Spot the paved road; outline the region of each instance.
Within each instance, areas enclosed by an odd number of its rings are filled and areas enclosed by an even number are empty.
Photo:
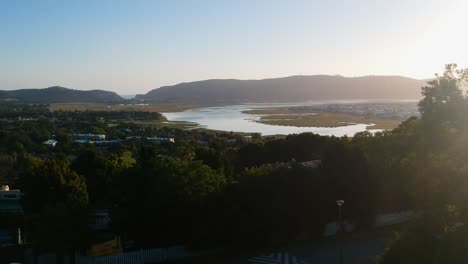
[[[311,262],[306,261],[303,259],[297,256],[291,255],[287,252],[280,252],[278,253],[274,253],[270,255],[253,257],[248,259],[246,263],[255,264],[304,264],[308,264]]]
[[[340,243],[331,243],[328,245],[313,247],[281,252],[276,252],[269,255],[251,257],[238,263],[241,264],[332,264],[334,263],[339,264],[339,259]],[[366,240],[354,241],[350,240],[343,242],[343,264],[363,264],[374,263],[375,257],[384,251],[386,243],[386,239],[382,238],[375,238]]]

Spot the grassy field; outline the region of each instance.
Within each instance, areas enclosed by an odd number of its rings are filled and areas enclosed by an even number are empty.
[[[57,103],[49,105],[49,109],[53,111],[132,111],[155,112],[161,113],[168,112],[178,112],[197,107],[199,107],[194,105],[185,105],[163,104],[154,105],[150,104],[146,105],[140,104],[124,104],[112,105],[92,103]],[[143,125],[150,125],[158,127],[165,127],[185,129],[196,127],[198,124],[190,122],[178,121],[168,121],[165,117],[161,120],[149,120],[141,121],[127,120],[129,121],[121,120],[111,120],[111,126],[117,124],[115,123],[124,122],[133,123]]]
[[[187,105],[165,104],[115,104],[111,105],[107,104],[87,103],[53,103],[55,104],[50,104],[49,109],[55,111],[113,111],[134,111],[157,112],[161,113],[168,112],[178,112],[193,108],[202,107],[197,105]]]
[[[151,125],[159,128],[164,127],[174,128],[185,129],[193,128],[197,126],[198,124],[190,122],[178,121],[162,121],[157,120],[153,121],[127,121],[128,123],[132,123],[140,125]]]
[[[373,126],[369,126],[368,129],[392,129],[398,126],[403,120],[378,117],[374,116],[366,116],[346,113],[328,112],[323,112],[312,110],[305,110],[282,108],[271,108],[267,109],[259,109],[246,111],[243,113],[258,115],[262,115],[260,119],[256,122],[273,125],[293,126],[304,127],[336,127],[359,123],[368,124],[376,124]]]

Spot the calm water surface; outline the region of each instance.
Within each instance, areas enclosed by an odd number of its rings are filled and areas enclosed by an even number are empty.
[[[244,111],[260,108],[266,108],[305,105],[303,104],[246,104],[244,105],[237,105],[217,107],[209,107],[193,109],[181,112],[167,113],[163,113],[169,121],[185,121],[198,123],[200,127],[216,130],[252,133],[260,133],[263,135],[283,135],[307,132],[312,132],[320,135],[351,136],[359,132],[365,131],[367,126],[373,124],[356,124],[339,127],[306,127],[284,126],[271,125],[255,122],[256,119],[260,118],[260,115],[256,115],[241,113]],[[370,132],[375,132],[380,130],[375,129]]]

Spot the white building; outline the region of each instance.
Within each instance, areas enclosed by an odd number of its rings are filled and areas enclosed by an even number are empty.
[[[48,140],[43,143],[44,144],[50,147],[55,147],[58,142],[58,141],[51,139]]]
[[[20,190],[10,190],[9,186],[8,185],[4,185],[1,187],[0,194],[0,200],[20,200],[22,196],[22,194]]]
[[[82,143],[91,143],[97,141],[102,141],[106,140],[106,135],[102,134],[73,134],[73,139],[75,142]]]
[[[154,137],[147,137],[147,140],[152,141],[164,141],[174,143],[175,141],[175,139],[174,138],[170,138]]]
[[[9,186],[4,184],[1,188],[0,193],[0,215],[11,214],[16,215],[20,214],[19,215],[23,214],[23,210],[20,201],[23,194],[22,194],[20,190],[10,190]]]

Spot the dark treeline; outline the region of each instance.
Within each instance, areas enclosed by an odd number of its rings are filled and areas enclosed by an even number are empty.
[[[362,222],[372,214],[369,208],[371,193],[353,190],[355,184],[366,181],[368,173],[364,173],[366,159],[359,149],[351,144],[348,138],[323,137],[308,133],[283,137],[262,138],[256,135],[247,137],[241,134],[151,127],[121,120],[127,119],[127,114],[112,117],[113,126],[108,126],[109,122],[100,112],[88,112],[70,122],[67,118],[51,118],[46,115],[34,120],[2,120],[1,154],[2,170],[0,174],[0,182],[19,188],[25,193],[23,201],[26,214],[25,234],[38,250],[60,250],[66,252],[85,247],[94,241],[92,233],[86,232],[86,216],[97,203],[109,200],[112,204],[112,229],[126,240],[132,240],[138,248],[187,244],[200,247],[209,247],[229,244],[241,247],[264,246],[276,241],[288,241],[301,236],[310,238],[319,237],[325,224],[336,218],[335,197],[346,197],[350,202],[348,207],[350,219]],[[72,142],[70,134],[99,132],[115,138],[135,135],[175,137],[175,143],[149,141],[134,139],[106,146],[80,144]],[[323,160],[324,169],[312,169],[302,166],[300,161]],[[54,149],[41,143],[53,136],[59,143]],[[75,240],[57,245],[56,241],[67,241],[76,234]],[[343,175],[333,168],[339,167],[347,172]],[[56,225],[59,218],[68,225]],[[75,112],[61,116],[79,116]],[[33,106],[28,107],[26,112],[34,112]],[[57,236],[42,236],[46,232]],[[17,111],[18,117],[27,115]]]
[[[156,112],[134,111],[114,111],[116,110],[108,111],[65,111],[61,110],[57,111],[50,111],[47,104],[21,104],[10,102],[3,102],[0,106],[0,117],[4,120],[8,120],[12,121],[26,119],[26,120],[30,119],[49,118],[57,119],[61,121],[94,121],[105,120],[109,121],[116,120],[131,120],[135,121],[142,120],[160,120],[165,118],[161,114]]]
[[[107,112],[65,113],[49,113],[44,106],[30,106],[6,105],[1,107],[0,125],[0,182],[24,191],[23,202],[26,216],[23,225],[28,242],[38,251],[54,251],[66,254],[90,245],[95,237],[88,227],[89,211],[102,201],[111,202],[112,231],[126,241],[133,241],[136,248],[184,244],[203,248],[229,246],[253,248],[276,245],[301,238],[314,239],[321,236],[325,224],[336,220],[336,199],[345,199],[344,216],[359,228],[367,228],[376,214],[412,210],[421,213],[424,225],[417,221],[418,229],[405,232],[386,253],[382,261],[389,264],[398,256],[410,257],[418,241],[426,241],[427,250],[444,241],[450,244],[449,233],[462,229],[466,205],[468,142],[467,100],[459,87],[466,72],[457,72],[454,65],[449,65],[444,75],[431,82],[423,90],[424,99],[420,103],[421,117],[410,118],[394,130],[374,134],[363,132],[351,138],[324,137],[308,133],[283,137],[248,137],[232,133],[162,128],[128,122],[128,113],[114,113],[109,117]],[[103,146],[73,143],[70,133],[98,133],[117,138],[134,135],[175,137],[175,143],[134,140]],[[301,161],[322,160],[321,168],[313,169],[302,166]],[[30,113],[34,114],[36,109],[40,116],[33,120],[7,120]],[[41,143],[54,135],[59,143],[54,149]],[[160,119],[159,115],[137,113],[141,116]]]

